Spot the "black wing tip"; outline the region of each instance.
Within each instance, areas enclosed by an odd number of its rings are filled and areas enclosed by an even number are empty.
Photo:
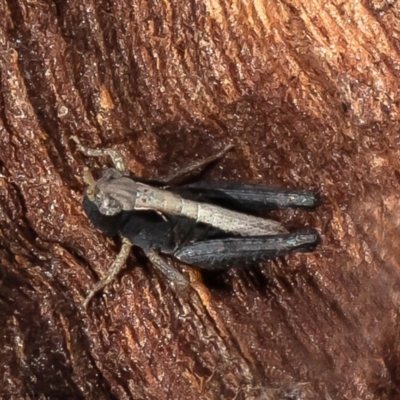
[[[297,200],[293,206],[294,207],[304,208],[310,210],[314,210],[322,204],[322,202],[320,192],[309,191],[308,190],[301,192],[300,192]]]
[[[313,192],[314,202],[313,208],[315,208],[319,207],[322,203],[321,193],[319,191],[317,192]]]
[[[295,232],[288,235],[287,242],[291,242],[292,247],[292,251],[301,252],[311,252],[315,250],[317,246],[321,243],[321,238],[317,230],[313,229],[306,229],[300,230]]]

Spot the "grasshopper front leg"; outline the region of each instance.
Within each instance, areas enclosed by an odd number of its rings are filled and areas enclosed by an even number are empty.
[[[78,137],[74,135],[70,138],[76,142],[78,150],[87,156],[94,157],[102,157],[109,156],[111,159],[115,169],[119,170],[124,176],[129,174],[127,165],[126,164],[124,158],[121,153],[116,150],[108,148],[104,149],[93,149],[83,146],[80,141]]]
[[[127,238],[122,238],[122,246],[120,251],[110,268],[107,272],[107,276],[95,284],[86,297],[83,303],[84,308],[87,308],[88,305],[93,296],[104,288],[115,279],[115,278],[126,265],[127,260],[131,250],[132,244]]]

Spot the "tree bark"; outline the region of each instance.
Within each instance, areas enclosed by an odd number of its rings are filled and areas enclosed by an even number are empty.
[[[61,1],[0,0],[0,396],[5,399],[397,399],[400,395],[400,337],[399,332],[400,286],[400,171],[399,152],[400,4],[389,0],[355,2],[329,1],[200,2],[192,1],[157,2],[91,0]],[[321,192],[322,204],[316,212],[287,211],[273,214],[290,229],[312,227],[319,229],[323,241],[315,253],[290,256],[246,269],[233,269],[218,275],[201,273],[183,265],[176,266],[193,281],[188,296],[178,296],[137,249],[132,252],[126,270],[84,310],[81,304],[90,287],[104,275],[120,246],[92,227],[81,209],[84,165],[99,173],[109,160],[87,158],[78,152],[71,136],[76,134],[88,146],[124,150],[133,174],[154,179],[216,152],[230,142],[236,146],[206,177],[210,179],[223,179],[293,188],[315,189]]]

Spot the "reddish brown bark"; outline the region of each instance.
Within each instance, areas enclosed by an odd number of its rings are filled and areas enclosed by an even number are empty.
[[[327,1],[212,2],[66,1],[0,0],[0,394],[2,398],[167,399],[395,399],[400,397],[400,354],[399,315],[400,304],[399,225],[400,203],[399,122],[400,6],[394,1],[335,2]],[[230,141],[236,147],[208,176],[215,178],[321,190],[323,205],[314,213],[291,211],[275,215],[289,227],[317,227],[324,241],[314,254],[295,255],[245,270],[235,269],[220,275],[203,276],[183,265],[177,266],[193,278],[193,288],[186,298],[178,297],[138,251],[133,252],[126,270],[104,294],[95,298],[86,313],[80,305],[92,284],[104,275],[119,246],[92,228],[81,210],[82,183],[80,175],[85,164],[95,170],[107,161],[88,159],[76,152],[70,137],[76,133],[86,145],[117,148],[128,152],[132,172],[147,177],[159,177],[195,159],[205,158]]]

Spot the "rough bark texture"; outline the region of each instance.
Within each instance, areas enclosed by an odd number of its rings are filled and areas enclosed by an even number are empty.
[[[400,3],[390,0],[338,1],[204,1],[42,0],[0,0],[0,395],[5,399],[398,399],[400,395],[400,247],[400,164],[399,159]],[[193,288],[186,297],[178,297],[138,251],[133,252],[125,272],[101,295],[94,298],[87,312],[80,306],[88,289],[105,273],[119,246],[92,228],[81,209],[82,181],[80,175],[85,164],[96,171],[107,163],[80,155],[70,137],[75,134],[92,147],[113,147],[126,151],[133,173],[155,178],[215,152],[227,143],[235,143],[235,149],[209,173],[209,177],[321,190],[323,205],[314,213],[291,211],[275,215],[289,227],[317,227],[324,242],[312,255],[296,255],[244,270],[237,269],[218,275],[202,275],[182,265],[177,266],[193,279]]]

